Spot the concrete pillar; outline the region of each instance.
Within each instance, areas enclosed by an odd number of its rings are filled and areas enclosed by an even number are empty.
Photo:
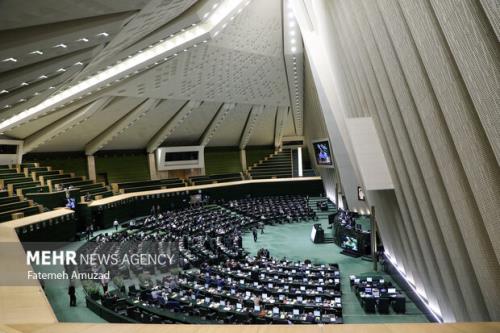
[[[88,171],[88,175],[90,180],[96,180],[96,174],[95,159],[94,155],[87,155],[87,161]]]
[[[302,157],[302,147],[298,147],[297,149],[298,161],[298,176],[301,177],[303,176],[303,172]]]
[[[335,183],[335,203],[337,207],[337,211],[339,208],[339,186],[337,180]]]
[[[148,153],[148,161],[150,177],[151,180],[156,180],[158,179],[158,175],[156,166],[155,155],[154,153]]]
[[[247,164],[246,155],[246,151],[245,149],[241,149],[240,152],[240,161],[242,169],[244,172],[247,171]]]
[[[376,250],[377,252],[376,234],[377,230],[375,215],[375,208],[373,205],[371,208],[371,247],[372,253],[373,267],[374,271],[377,271],[377,255]]]

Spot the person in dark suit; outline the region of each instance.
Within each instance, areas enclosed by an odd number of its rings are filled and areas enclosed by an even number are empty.
[[[254,242],[258,241],[257,240],[257,230],[254,226],[252,229],[253,239],[254,237]]]
[[[68,290],[68,294],[70,298],[70,305],[71,307],[76,306],[76,290],[75,288],[74,283],[71,279],[70,284]]]
[[[315,318],[313,314],[309,312],[310,313],[307,313],[305,321],[308,322],[313,323],[315,322]]]

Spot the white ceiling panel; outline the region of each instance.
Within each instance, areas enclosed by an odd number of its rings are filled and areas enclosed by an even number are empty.
[[[222,104],[223,103],[209,102],[204,102],[199,108],[195,109],[190,113],[189,117],[178,126],[162,145],[165,146],[198,145],[200,138]]]
[[[251,136],[248,142],[247,146],[253,146],[274,145],[274,133],[276,120],[276,116],[277,108],[272,106],[265,106],[264,110],[257,120],[256,126],[254,128]]]
[[[220,128],[214,135],[208,145],[213,147],[224,146],[238,146],[240,141],[241,135],[243,130],[250,111],[252,106],[248,104],[237,104],[234,109],[232,109],[225,120],[224,124]]]
[[[58,136],[53,140],[46,143],[34,150],[34,152],[51,151],[83,151],[86,143],[90,141],[127,113],[144,101],[144,99],[126,98],[115,98],[106,108],[96,113],[83,122],[64,133]]]
[[[163,100],[156,108],[146,113],[146,115],[135,122],[133,126],[130,127],[107,144],[106,145],[106,149],[114,150],[125,149],[144,149],[149,141],[153,136],[164,124],[168,122],[175,113],[184,105],[186,101],[174,100]]]
[[[135,11],[140,9],[151,0],[87,0],[83,1],[79,0],[45,0],[41,1],[21,0],[2,0],[0,3],[0,30],[15,29],[30,27],[59,22],[76,20],[84,18],[99,16],[122,12]]]

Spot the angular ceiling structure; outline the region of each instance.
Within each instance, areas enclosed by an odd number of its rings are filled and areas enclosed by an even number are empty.
[[[302,135],[302,92],[303,60],[302,41],[293,13],[284,0],[178,0],[108,1],[101,7],[99,1],[89,1],[82,9],[76,0],[44,1],[42,15],[19,8],[16,14],[16,1],[5,1],[0,4],[0,130],[3,137],[24,140],[24,152],[71,151],[85,151],[89,156],[100,150],[131,149],[144,149],[150,152],[160,146],[176,146],[189,145],[245,147],[249,145],[278,145],[283,135]],[[80,8],[77,12],[64,8]]]

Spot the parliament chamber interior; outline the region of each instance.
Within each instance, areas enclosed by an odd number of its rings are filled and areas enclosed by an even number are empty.
[[[500,4],[494,0],[66,0],[29,1],[2,0],[0,12],[0,333],[84,332],[236,332],[303,332],[500,332],[500,47]]]

